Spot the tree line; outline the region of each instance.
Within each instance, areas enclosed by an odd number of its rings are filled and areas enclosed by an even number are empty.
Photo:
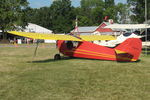
[[[33,8],[29,7],[29,4],[27,0],[0,0],[0,29],[3,33],[7,30],[11,30],[16,29],[22,27],[24,28],[27,24],[28,23],[33,23],[37,24],[54,31],[56,33],[66,33],[73,29],[75,22],[76,17],[78,18],[79,22],[79,26],[96,26],[100,24],[100,23],[104,21],[104,17],[107,16],[111,19],[112,19],[116,22],[121,23],[142,23],[145,21],[144,17],[145,13],[144,15],[145,0],[127,0],[127,4],[123,4],[121,3],[115,4],[114,0],[81,0],[80,5],[79,7],[75,7],[71,5],[71,0],[55,0],[49,7]],[[149,6],[150,5],[150,1],[147,1],[147,6]],[[149,16],[150,12],[150,8],[148,8],[148,14]],[[3,37],[6,37],[5,34],[3,34]],[[148,16],[148,20],[150,17]],[[19,26],[21,27],[16,27]]]
[[[29,22],[37,24],[52,30],[57,33],[60,32],[68,32],[73,29],[75,22],[76,17],[77,17],[79,22],[79,26],[93,26],[98,25],[102,22],[103,22],[104,17],[107,16],[115,21],[118,21],[118,13],[122,11],[123,12],[119,7],[124,7],[127,5],[125,4],[115,4],[114,0],[104,0],[106,1],[100,0],[81,0],[80,5],[82,6],[78,7],[73,7],[70,0],[56,0],[48,7],[43,7],[38,9],[34,9],[30,8],[29,13],[30,13]],[[122,9],[125,10],[127,9]]]

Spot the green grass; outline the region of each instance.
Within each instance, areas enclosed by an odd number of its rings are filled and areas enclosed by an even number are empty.
[[[144,56],[146,55],[142,54],[139,62],[130,63],[132,62],[124,63],[112,61],[93,60],[85,59],[65,59],[57,61],[53,61],[53,56],[57,51],[52,43],[49,47],[45,47],[41,45],[40,46],[37,52],[37,56],[33,59],[33,54],[35,47],[17,47],[19,48],[11,47],[0,47],[0,100],[150,100],[150,55]]]

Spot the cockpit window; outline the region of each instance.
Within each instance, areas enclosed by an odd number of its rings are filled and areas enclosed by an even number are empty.
[[[72,49],[73,48],[73,44],[72,41],[67,41],[66,44],[68,49]]]
[[[75,47],[79,46],[79,42],[77,41],[65,41],[66,44],[68,49],[77,48]]]
[[[123,36],[127,37],[131,35],[133,33],[124,33]]]

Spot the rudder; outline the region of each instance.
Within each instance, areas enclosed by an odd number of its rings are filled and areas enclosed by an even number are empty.
[[[114,48],[116,53],[116,57],[117,61],[137,61],[138,60],[141,53],[142,47],[142,43],[140,39],[138,38],[130,38],[126,40],[115,48]]]

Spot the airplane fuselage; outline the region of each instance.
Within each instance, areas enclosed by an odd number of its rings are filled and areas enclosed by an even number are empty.
[[[96,59],[106,60],[119,61],[137,61],[139,58],[141,52],[142,44],[140,39],[135,38],[132,38],[128,39],[116,47],[115,48],[111,48],[99,45],[86,41],[79,42],[75,42],[76,45],[74,45],[73,41],[69,41],[59,40],[57,42],[57,46],[60,52],[61,53],[66,56],[73,57],[81,58]]]

